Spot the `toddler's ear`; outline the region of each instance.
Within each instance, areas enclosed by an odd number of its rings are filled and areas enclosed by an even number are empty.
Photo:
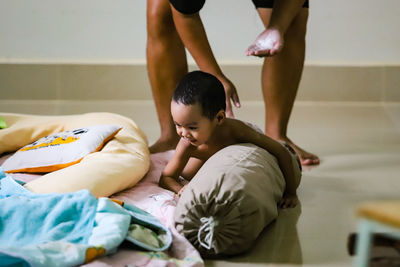
[[[219,124],[220,124],[225,120],[226,116],[226,114],[224,110],[220,110],[217,114],[216,117],[218,125]]]

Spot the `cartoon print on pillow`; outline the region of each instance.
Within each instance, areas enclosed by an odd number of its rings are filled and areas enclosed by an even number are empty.
[[[36,173],[41,172],[50,172],[62,169],[69,166],[79,163],[84,157],[91,153],[98,151],[111,139],[121,130],[122,126],[110,125],[93,125],[57,133],[41,138],[34,142],[23,147],[5,161],[2,166],[5,171],[9,173],[26,172]]]
[[[66,131],[61,133],[48,136],[42,138],[26,146],[19,150],[20,151],[24,151],[37,149],[51,146],[55,146],[74,142],[78,140],[79,140],[80,136],[85,133],[88,132],[88,128],[80,128],[82,129],[77,129],[70,131]]]

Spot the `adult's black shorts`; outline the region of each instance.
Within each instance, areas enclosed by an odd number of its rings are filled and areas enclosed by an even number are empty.
[[[205,0],[169,0],[169,1],[178,12],[185,14],[193,14],[199,12],[203,6],[205,2]],[[273,8],[274,2],[274,0],[252,0],[256,8]],[[308,8],[309,6],[309,1],[305,0],[303,7]]]
[[[205,0],[169,0],[169,1],[178,12],[185,14],[193,14],[199,12],[203,6],[205,2]]]
[[[252,0],[252,1],[256,8],[273,8],[274,2],[274,0]],[[305,0],[303,6],[301,7],[308,8],[309,6],[309,0]]]

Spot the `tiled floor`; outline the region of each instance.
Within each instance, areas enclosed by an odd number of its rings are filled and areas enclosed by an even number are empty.
[[[252,251],[244,255],[222,260],[206,260],[207,266],[328,266],[351,266],[352,262],[346,251],[346,238],[349,233],[356,230],[355,207],[364,201],[400,198],[400,104],[364,103],[330,103],[326,102],[310,103],[301,102],[295,105],[289,129],[289,136],[299,144],[320,156],[322,161],[321,165],[304,171],[302,183],[298,192],[302,207],[283,211],[277,221],[263,232]],[[72,114],[95,111],[105,111],[118,113],[133,118],[146,133],[151,144],[159,136],[157,119],[152,101],[86,102],[60,101],[52,102],[12,101],[0,100],[0,112],[13,112],[39,114]],[[261,102],[245,102],[240,110],[236,110],[236,117],[256,124],[263,128],[263,106]]]

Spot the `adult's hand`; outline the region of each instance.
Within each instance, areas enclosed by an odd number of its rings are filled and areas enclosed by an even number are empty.
[[[237,91],[234,85],[229,79],[224,76],[219,76],[221,77],[216,77],[219,79],[223,86],[225,91],[226,99],[226,113],[228,117],[234,118],[231,101],[233,102],[234,106],[238,108],[241,107],[240,101],[238,96]]]
[[[276,28],[270,28],[272,29],[267,29],[260,34],[253,43],[254,44],[250,45],[246,51],[246,56],[253,56],[264,57],[273,56],[277,54],[282,50],[284,43],[284,39],[282,33]]]

